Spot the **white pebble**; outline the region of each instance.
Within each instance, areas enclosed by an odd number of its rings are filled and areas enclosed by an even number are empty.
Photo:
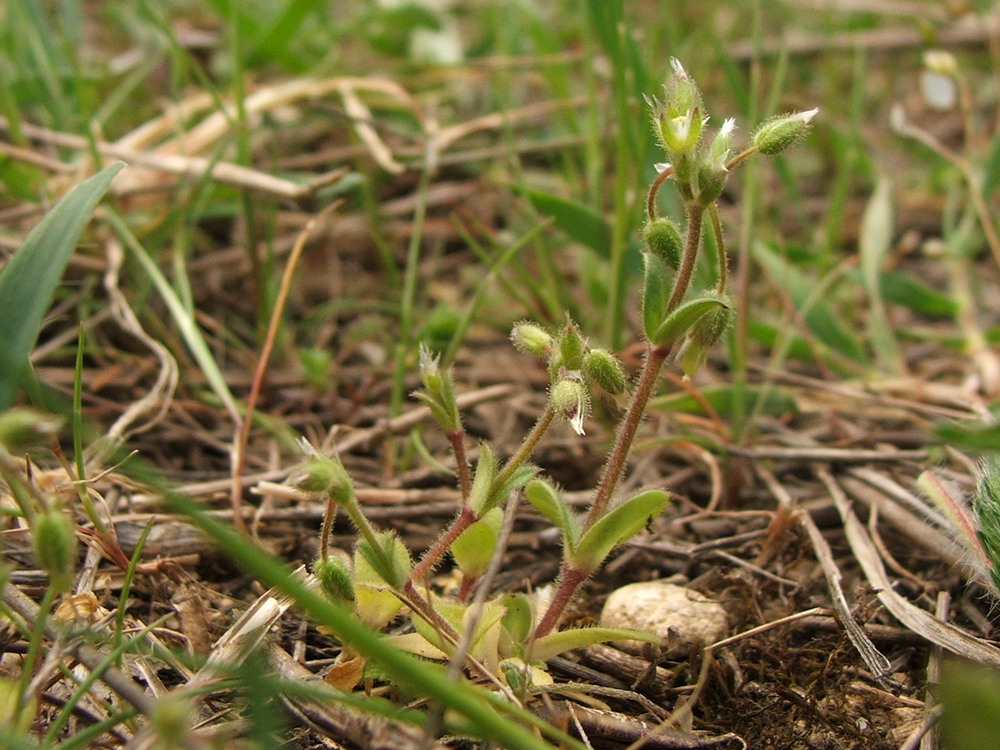
[[[600,622],[601,626],[628,628],[652,632],[662,637],[667,657],[685,656],[693,646],[704,646],[724,638],[729,630],[725,608],[717,602],[693,590],[660,581],[631,584],[616,590],[609,596],[602,611]],[[637,651],[644,645],[636,641],[622,641],[615,644],[624,650]]]

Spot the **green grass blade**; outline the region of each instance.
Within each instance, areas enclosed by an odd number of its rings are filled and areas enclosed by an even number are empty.
[[[196,322],[193,312],[187,309],[175,290],[118,213],[109,212],[109,222],[127,247],[133,252],[163,298],[184,340],[213,391],[235,421],[239,420],[240,409],[215,359]]]
[[[28,357],[40,330],[43,317],[50,304],[68,261],[95,208],[106,192],[112,180],[125,164],[118,163],[108,167],[89,178],[65,195],[30,233],[19,250],[0,272],[0,410],[9,407],[28,367]]]
[[[884,301],[881,295],[880,273],[892,248],[893,224],[893,215],[891,182],[886,178],[881,178],[864,211],[859,238],[859,254],[863,282],[870,301],[869,334],[871,345],[884,372],[898,374],[905,369],[897,340],[886,314]]]

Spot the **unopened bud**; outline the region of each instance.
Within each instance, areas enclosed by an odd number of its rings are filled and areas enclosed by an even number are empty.
[[[759,126],[753,135],[752,142],[759,152],[769,155],[777,154],[804,138],[810,128],[811,122],[819,110],[816,108],[811,110],[778,117],[768,121]]]
[[[662,217],[646,223],[643,233],[643,238],[647,248],[662,259],[670,268],[675,269],[679,266],[684,244],[680,231],[675,223],[670,218]]]
[[[699,320],[691,330],[680,353],[679,357],[683,373],[690,378],[702,365],[708,353],[721,339],[732,325],[734,314],[733,309],[729,305],[716,307]]]
[[[78,545],[74,523],[62,512],[54,510],[37,514],[32,521],[32,533],[35,555],[40,568],[46,571],[53,589],[60,592],[66,592],[71,588],[76,569]]]
[[[349,478],[346,471],[337,459],[323,455],[315,455],[299,469],[292,481],[298,488],[306,492],[317,493],[325,493],[350,483]]]
[[[613,395],[621,394],[625,390],[626,384],[624,369],[616,357],[606,350],[600,349],[592,349],[584,356],[583,371],[586,376],[604,390]]]
[[[586,343],[575,323],[568,321],[558,338],[559,357],[558,366],[570,370],[580,370],[582,366],[582,358],[586,348]]]
[[[46,414],[27,408],[13,408],[0,415],[0,445],[11,454],[17,455],[29,450],[46,445],[57,435],[64,421],[59,417]]]
[[[530,321],[523,321],[516,324],[511,331],[511,339],[515,348],[519,351],[537,356],[546,356],[551,352],[553,341],[552,336],[540,326]]]
[[[353,581],[353,575],[348,562],[337,555],[331,555],[315,560],[313,567],[313,571],[325,595],[337,604],[355,600]]]

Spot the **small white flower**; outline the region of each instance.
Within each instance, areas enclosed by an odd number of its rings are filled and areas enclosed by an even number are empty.
[[[808,125],[820,111],[818,107],[811,110],[795,113],[793,117]]]
[[[727,118],[720,129],[720,134],[727,136],[731,135],[735,129],[736,123],[735,118]]]
[[[675,57],[670,57],[670,63],[673,70],[676,75],[684,77],[687,77],[687,74],[681,62]]]

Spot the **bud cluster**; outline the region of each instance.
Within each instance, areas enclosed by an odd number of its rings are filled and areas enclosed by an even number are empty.
[[[583,424],[590,411],[591,396],[590,389],[595,386],[614,397],[626,392],[627,385],[624,368],[619,360],[608,350],[591,347],[574,322],[568,319],[562,329],[555,336],[536,323],[525,321],[516,324],[513,328],[511,338],[517,350],[547,359],[551,384],[549,401],[556,413],[564,417],[578,434],[583,434]]]

